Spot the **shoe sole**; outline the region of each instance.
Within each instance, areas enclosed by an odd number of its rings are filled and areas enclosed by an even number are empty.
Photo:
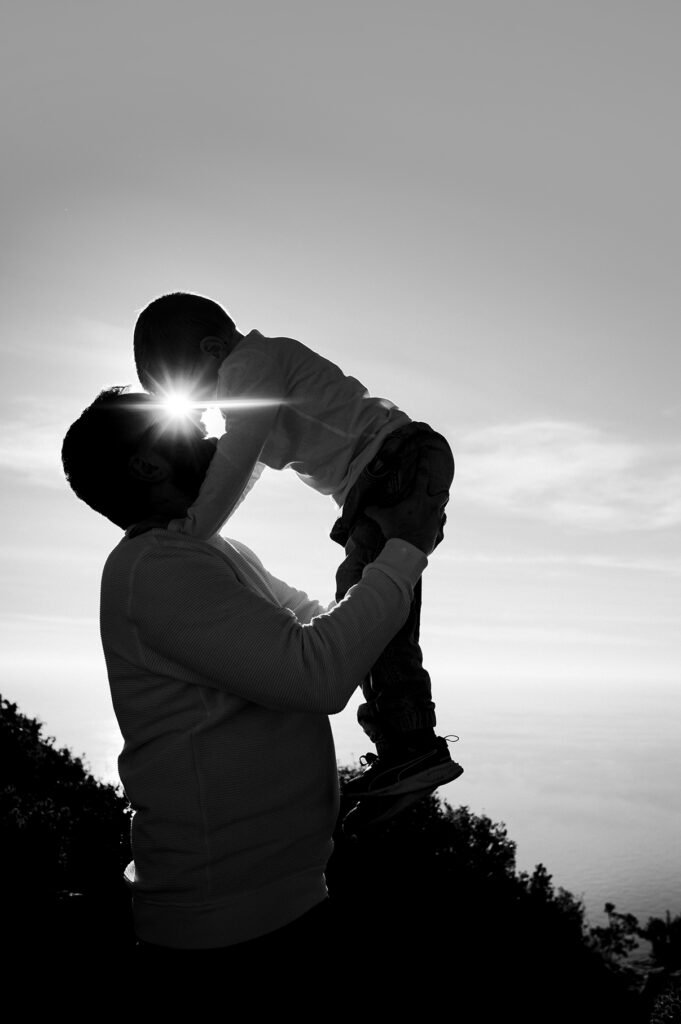
[[[386,806],[384,810],[376,812],[375,801],[370,806],[373,813],[369,819],[363,818],[359,810],[353,819],[348,814],[349,821],[345,820],[342,827],[343,833],[351,838],[359,838],[361,834],[395,817],[419,801],[427,798],[433,794],[437,787],[430,787],[402,795],[401,799],[386,798]]]
[[[364,799],[369,798],[387,796],[396,796],[402,794],[409,794],[426,789],[433,789],[456,779],[463,773],[464,769],[455,762],[452,761],[432,766],[420,772],[401,779],[382,787],[377,787],[364,791],[354,789],[347,794],[350,796]]]

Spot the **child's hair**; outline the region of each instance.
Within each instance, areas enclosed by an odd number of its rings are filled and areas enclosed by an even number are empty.
[[[235,330],[235,324],[221,306],[208,298],[192,293],[176,292],[157,297],[139,314],[134,331],[134,353],[137,372],[142,387],[152,393],[166,389],[173,381],[191,376],[199,353],[201,340],[210,335],[230,340]]]

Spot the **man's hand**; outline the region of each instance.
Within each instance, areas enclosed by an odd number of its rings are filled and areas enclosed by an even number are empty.
[[[443,538],[443,531],[446,518],[444,510],[449,498],[448,491],[437,494],[430,494],[428,490],[428,470],[420,469],[417,473],[416,485],[411,495],[398,504],[388,507],[370,506],[365,509],[365,514],[379,525],[386,539],[397,538],[409,542],[423,551],[426,555],[430,555]]]

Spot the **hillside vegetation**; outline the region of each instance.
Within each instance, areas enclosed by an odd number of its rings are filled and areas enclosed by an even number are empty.
[[[604,928],[588,928],[581,902],[554,883],[546,867],[538,864],[531,874],[516,871],[515,847],[503,824],[432,797],[416,805],[366,839],[351,841],[339,833],[328,871],[328,888],[338,907],[349,965],[339,966],[339,984],[352,984],[357,971],[383,985],[431,989],[451,1000],[452,1020],[484,1024],[495,1021],[642,1024],[675,1024],[680,1021],[678,977],[681,966],[681,918],[651,919],[643,929],[634,918],[607,906],[609,924]],[[85,973],[90,963],[106,963],[113,974],[125,973],[134,945],[128,894],[122,881],[122,870],[130,858],[129,835],[130,810],[121,789],[97,781],[78,758],[43,735],[41,723],[22,714],[14,704],[0,697],[0,820],[2,824],[3,877],[8,881],[3,918],[17,964],[25,964],[27,954],[38,975],[45,964],[77,965]],[[653,962],[645,974],[629,965],[628,955],[642,936],[651,944]],[[342,768],[340,776],[354,775],[354,769]]]

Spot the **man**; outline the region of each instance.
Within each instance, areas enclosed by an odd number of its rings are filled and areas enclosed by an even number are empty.
[[[133,915],[142,972],[161,972],[170,985],[222,966],[242,981],[265,962],[287,970],[306,957],[328,957],[332,935],[324,874],[339,806],[338,778],[329,715],[340,712],[385,646],[407,617],[414,588],[437,541],[441,510],[408,505],[372,511],[389,541],[343,600],[329,610],[271,575],[244,545],[217,536],[207,543],[164,528],[169,519],[183,516],[196,497],[216,446],[194,419],[174,420],[152,397],[115,388],[102,393],[68,430],[61,450],[66,477],[78,496],[127,532],[104,566],[101,593],[101,634],[114,708],[124,741],[118,770],[134,812],[131,837],[134,860],[125,872],[133,894]]]

